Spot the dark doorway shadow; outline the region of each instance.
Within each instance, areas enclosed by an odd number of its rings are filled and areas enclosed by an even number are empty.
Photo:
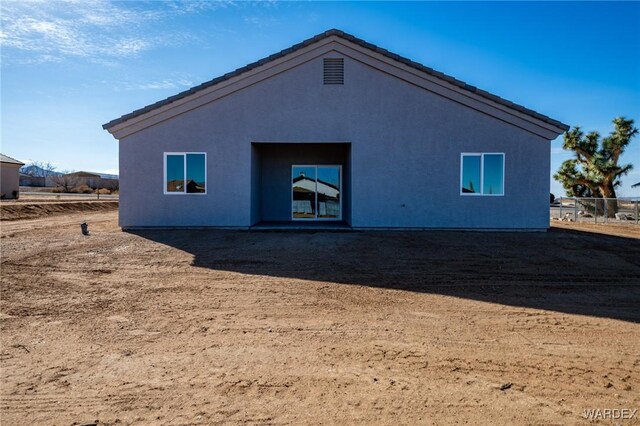
[[[391,231],[335,232],[318,230],[296,231],[148,230],[129,230],[132,234],[191,253],[194,257],[193,266],[251,274],[322,281],[444,295],[493,303],[622,320],[640,323],[640,240],[555,229],[545,233],[496,232],[416,231],[399,232]]]

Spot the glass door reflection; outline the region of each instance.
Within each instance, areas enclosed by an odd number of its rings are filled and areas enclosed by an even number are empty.
[[[316,168],[313,166],[292,166],[292,217],[295,219],[316,219]]]
[[[317,184],[316,188],[317,200],[317,217],[325,219],[340,219],[340,168],[336,166],[318,166],[317,171]]]
[[[329,166],[321,165],[297,165],[292,167],[292,219],[325,220],[341,220],[341,200],[340,196],[341,184],[341,166],[333,165]]]

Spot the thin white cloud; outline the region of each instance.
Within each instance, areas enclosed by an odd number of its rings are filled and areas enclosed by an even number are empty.
[[[165,2],[166,6],[171,10],[177,13],[182,14],[198,13],[200,12],[214,10],[221,8],[225,8],[229,6],[234,6],[237,2],[230,0],[219,0],[215,1],[209,0],[188,0],[186,1],[169,1]]]
[[[173,46],[192,41],[193,37],[185,33],[169,33],[164,30],[155,34],[152,30],[152,25],[180,15],[205,11],[228,6],[229,2],[205,2],[201,1],[132,3],[101,0],[44,1],[39,0],[31,1],[4,1],[0,3],[1,21],[0,40],[3,50],[3,60],[8,58],[23,63],[58,62],[70,57],[81,58],[94,62],[111,63],[119,59],[138,55],[143,52],[161,46]],[[16,51],[21,54],[11,57]]]
[[[174,90],[182,90],[194,86],[194,77],[187,74],[175,73],[164,78],[155,80],[141,82],[137,81],[124,80],[118,81],[102,80],[98,83],[109,86],[111,90],[118,92],[119,91],[152,90],[165,90],[169,89]]]
[[[180,89],[193,86],[193,82],[189,80],[185,79],[164,79],[164,80],[133,85],[128,85],[126,90],[145,90],[168,89]]]
[[[261,28],[270,27],[274,26],[279,25],[280,22],[274,17],[270,16],[245,16],[243,19],[245,23],[253,25]]]
[[[116,41],[112,48],[113,51],[116,56],[124,56],[138,53],[146,49],[148,49],[151,43],[148,40],[132,38],[127,38]]]

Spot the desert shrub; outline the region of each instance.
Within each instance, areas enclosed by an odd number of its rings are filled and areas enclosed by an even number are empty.
[[[111,194],[111,191],[109,189],[105,188],[101,188],[96,191],[99,194]]]
[[[72,189],[71,192],[76,193],[85,194],[89,194],[93,193],[93,190],[87,185],[86,184],[82,184]]]
[[[52,194],[53,193],[62,193],[64,192],[64,188],[58,186],[51,189]]]

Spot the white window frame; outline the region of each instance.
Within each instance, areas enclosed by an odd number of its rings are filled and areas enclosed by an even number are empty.
[[[339,201],[340,214],[338,218],[319,218],[316,210],[316,218],[295,218],[292,208],[293,196],[293,186],[291,186],[290,195],[290,208],[291,212],[290,215],[292,221],[305,221],[309,222],[318,221],[342,221],[343,211],[343,191],[342,182],[343,178],[342,169],[342,165],[336,164],[292,164],[288,170],[292,171],[294,167],[316,167],[316,198],[317,196],[317,169],[322,168],[337,167],[339,170],[339,192],[340,196]]]
[[[504,152],[489,152],[485,153],[469,152],[463,152],[460,156],[460,173],[459,190],[461,196],[476,196],[499,197],[505,195],[505,186],[506,178],[505,174],[506,156]],[[502,183],[501,194],[484,194],[484,155],[502,155],[503,159],[502,164]],[[465,156],[472,157],[481,157],[480,168],[480,192],[470,193],[465,193],[462,191],[463,185],[463,161]]]
[[[163,191],[164,195],[177,195],[200,196],[207,195],[208,188],[207,167],[207,156],[206,152],[164,152],[163,159]],[[205,192],[203,193],[190,193],[186,192],[187,180],[186,182],[187,172],[187,154],[203,154],[204,158]],[[172,191],[167,191],[167,155],[183,155],[183,165],[184,175],[183,179],[184,183],[184,189],[182,192]]]

